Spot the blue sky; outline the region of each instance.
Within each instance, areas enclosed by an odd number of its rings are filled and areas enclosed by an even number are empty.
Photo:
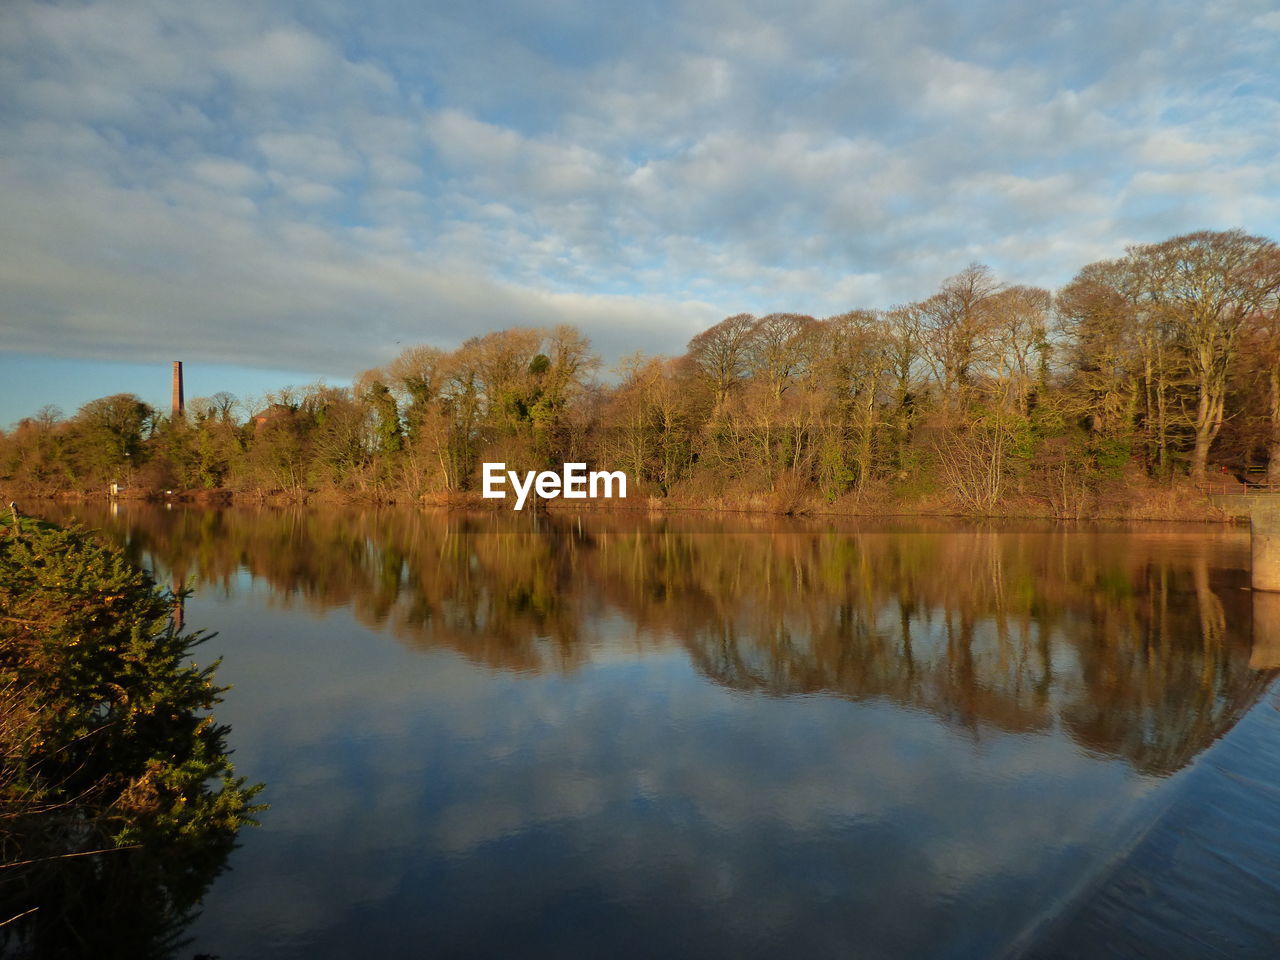
[[[1085,263],[1188,230],[1235,228],[1280,237],[1280,12],[1273,2],[906,3],[824,0],[591,3],[563,0],[492,3],[121,0],[65,4],[9,0],[0,6],[0,425],[54,402],[68,411],[96,396],[127,390],[164,405],[170,359],[186,361],[191,396],[227,389],[246,396],[320,377],[337,384],[419,342],[452,347],[468,336],[511,325],[578,324],[608,362],[632,350],[677,353],[692,334],[728,314],[786,309],[821,315],[918,299],[973,260],[989,263],[1003,280],[1057,287]]]

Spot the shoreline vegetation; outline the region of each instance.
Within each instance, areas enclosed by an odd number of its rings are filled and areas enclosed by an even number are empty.
[[[162,958],[178,947],[205,891],[222,870],[240,829],[255,822],[257,787],[237,775],[230,760],[229,729],[210,714],[224,691],[213,679],[218,662],[201,668],[189,660],[206,635],[182,630],[182,594],[161,588],[117,548],[88,532],[24,518],[0,529],[0,856],[0,953],[7,957],[78,956],[92,943],[103,957]]]
[[[1280,482],[1280,249],[1269,239],[1228,231],[1195,233],[1129,249],[1122,258],[1089,264],[1059,292],[1002,283],[986,266],[972,264],[925,299],[886,310],[856,310],[823,319],[795,314],[733,315],[693,337],[681,357],[631,355],[606,374],[585,336],[572,327],[508,329],[471,338],[452,352],[421,345],[356,378],[351,387],[286,387],[258,401],[219,392],[167,417],[129,393],[93,400],[69,418],[49,406],[0,433],[0,491],[6,499],[166,499],[208,503],[360,502],[511,509],[480,496],[482,463],[499,461],[518,471],[553,469],[566,461],[627,473],[629,499],[597,505],[579,501],[549,509],[717,510],[796,515],[1226,520],[1205,494]]]
[[[1215,505],[1200,488],[1185,481],[1171,484],[1146,484],[1140,492],[1120,492],[1104,503],[1096,503],[1089,513],[1066,517],[1055,514],[1033,499],[1005,502],[996,510],[979,514],[965,511],[944,495],[912,503],[883,498],[849,498],[831,503],[815,501],[781,502],[767,495],[719,498],[698,502],[669,497],[632,497],[608,500],[548,500],[531,497],[522,513],[642,513],[650,515],[698,514],[703,515],[739,514],[807,519],[838,518],[857,519],[892,518],[1002,520],[1163,521],[1230,523],[1239,520],[1231,512]],[[100,491],[24,492],[23,503],[128,503],[179,504],[193,508],[218,509],[235,507],[414,506],[430,511],[489,512],[512,513],[511,501],[485,499],[475,490],[431,495],[409,502],[392,497],[359,498],[334,490],[309,491],[303,496],[258,491],[240,492],[224,488],[211,489],[130,491],[115,497]],[[11,499],[11,495],[0,489],[0,498]]]

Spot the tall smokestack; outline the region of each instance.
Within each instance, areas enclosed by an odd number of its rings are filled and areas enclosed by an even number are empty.
[[[173,361],[172,368],[172,414],[174,418],[181,417],[184,413],[183,369],[182,361]]]

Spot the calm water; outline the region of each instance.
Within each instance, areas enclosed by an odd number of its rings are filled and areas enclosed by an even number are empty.
[[[1086,904],[1124,870],[1137,870],[1155,827],[1187,813],[1199,774],[1259,711],[1274,711],[1274,656],[1248,586],[1248,533],[1235,528],[976,528],[935,524],[784,525],[776,521],[263,510],[208,511],[124,506],[44,512],[61,521],[73,513],[120,541],[164,582],[193,586],[186,624],[219,632],[199,658],[223,657],[218,679],[234,685],[217,716],[229,724],[239,772],[265,784],[270,806],[209,892],[183,956],[347,958],[352,956],[607,957],[958,957],[1015,955],[1065,942],[1061,916],[1090,916]]]

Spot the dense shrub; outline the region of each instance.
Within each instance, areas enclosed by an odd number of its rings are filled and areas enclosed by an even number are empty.
[[[173,615],[177,598],[129,563],[124,554],[85,531],[24,522],[20,532],[0,532],[0,907],[6,953],[22,956],[165,956],[193,908],[223,864],[240,826],[251,821],[255,788],[236,776],[228,757],[227,729],[208,714],[224,690],[212,682],[216,663],[200,668],[188,662],[192,650],[206,636],[181,632]]]

